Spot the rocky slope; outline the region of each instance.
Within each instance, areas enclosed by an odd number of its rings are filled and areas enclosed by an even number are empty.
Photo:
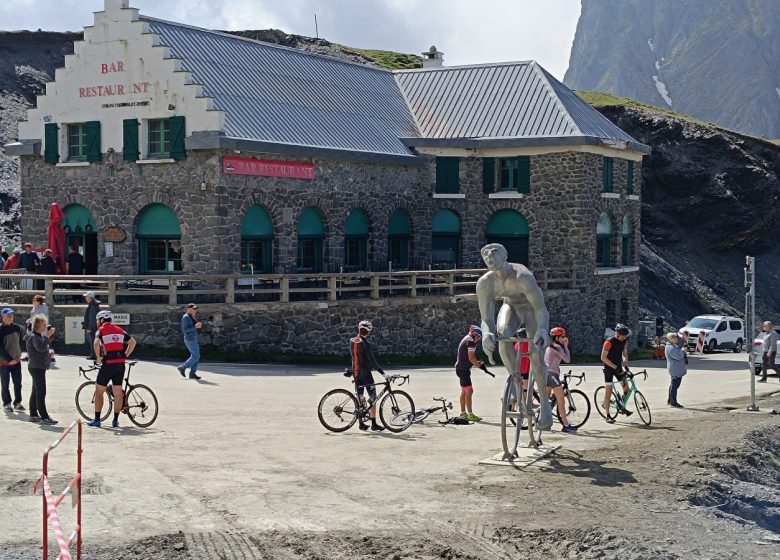
[[[775,234],[780,223],[777,207],[780,196],[780,147],[770,142],[701,123],[686,117],[624,99],[588,94],[581,94],[614,122],[654,150],[643,164],[642,229],[640,305],[649,315],[662,315],[676,327],[695,314],[709,312],[742,314],[744,307],[743,269],[746,255],[756,256],[757,266],[757,315],[777,321],[773,314],[780,310],[780,292],[776,288],[779,280],[780,247]]]
[[[717,123],[731,129],[769,138],[780,138],[780,7],[776,0],[623,0],[616,2],[582,0],[582,10],[571,52],[570,65],[563,82],[574,89],[607,92],[643,101]]]
[[[745,252],[758,256],[759,310],[767,318],[780,308],[780,292],[773,289],[779,279],[780,248],[772,236],[779,217],[772,209],[780,196],[780,146],[720,129],[652,107],[609,96],[591,94],[584,96],[607,116],[642,142],[653,146],[653,153],[645,162],[642,218],[643,238],[641,254],[641,307],[650,315],[661,315],[676,326],[695,314],[707,311],[735,312],[743,307],[742,270]],[[36,32],[0,33],[0,144],[16,138],[16,123],[44,86],[80,34]],[[394,67],[419,64],[415,56],[377,51],[361,51],[319,40],[289,35],[277,30],[238,32],[242,35],[363,63]],[[0,153],[0,240],[18,228],[19,161]]]

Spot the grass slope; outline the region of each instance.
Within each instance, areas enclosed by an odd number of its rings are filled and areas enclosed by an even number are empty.
[[[368,49],[361,49],[342,45],[338,45],[341,49],[347,53],[359,55],[380,67],[390,70],[412,69],[422,67],[422,59],[417,55],[401,53],[391,51]]]

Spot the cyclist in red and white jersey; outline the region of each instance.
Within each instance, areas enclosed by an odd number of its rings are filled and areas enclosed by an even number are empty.
[[[112,323],[113,314],[109,309],[98,312],[96,319],[98,326],[94,343],[94,349],[96,361],[100,368],[96,381],[96,386],[94,399],[95,405],[95,418],[87,424],[93,427],[101,427],[101,414],[104,396],[108,383],[111,382],[114,399],[114,416],[111,427],[119,427],[118,417],[122,409],[123,393],[122,384],[124,376],[126,359],[133,353],[136,345],[136,340],[120,327]]]

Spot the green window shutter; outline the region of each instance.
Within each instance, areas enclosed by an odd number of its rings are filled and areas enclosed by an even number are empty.
[[[629,161],[627,169],[627,194],[631,195],[633,192],[634,165],[634,161]]]
[[[602,176],[603,192],[609,193],[613,192],[613,159],[610,157],[603,157],[602,168]]]
[[[139,121],[136,119],[125,119],[123,122],[123,159],[126,161],[136,161],[140,158],[139,143]]]
[[[457,194],[459,191],[459,157],[436,157],[436,185],[435,192],[441,194]]]
[[[186,158],[185,143],[186,130],[185,125],[185,117],[181,116],[176,116],[169,119],[170,124],[171,146],[170,157],[174,159],[182,159]]]
[[[530,156],[518,156],[517,181],[517,192],[522,193],[530,193],[531,179]]]
[[[101,132],[100,121],[90,121],[86,123],[86,158],[88,162],[97,162],[101,161]]]
[[[483,193],[491,193],[495,192],[495,165],[496,161],[495,158],[483,158]]]
[[[44,159],[46,163],[53,164],[57,164],[59,161],[58,145],[59,135],[59,126],[55,123],[47,123],[45,126],[45,131],[44,140],[45,144]]]

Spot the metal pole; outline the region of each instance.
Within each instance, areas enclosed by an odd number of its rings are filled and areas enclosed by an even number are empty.
[[[756,403],[755,354],[755,346],[753,342],[754,338],[753,332],[755,327],[755,257],[746,256],[745,281],[746,293],[745,326],[745,343],[748,344],[750,349],[748,353],[749,365],[751,403],[746,410],[750,411],[758,411],[759,409]]]

